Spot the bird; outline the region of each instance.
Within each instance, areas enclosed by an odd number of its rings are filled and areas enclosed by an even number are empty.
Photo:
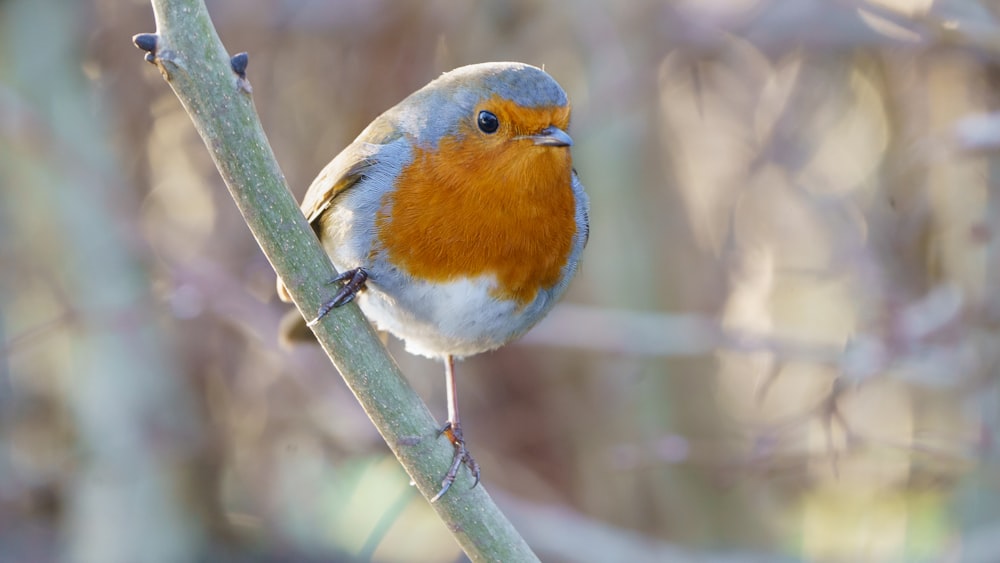
[[[295,323],[281,328],[286,338],[312,334],[302,324],[313,325],[331,310],[355,300],[373,325],[401,339],[409,352],[444,361],[448,419],[438,435],[447,435],[455,451],[434,502],[449,490],[463,464],[469,469],[477,486],[481,470],[466,445],[459,416],[454,360],[493,350],[521,336],[545,316],[564,293],[576,272],[589,236],[589,200],[573,165],[569,129],[571,106],[563,88],[544,69],[518,62],[492,62],[462,66],[441,75],[374,119],[357,138],[322,169],[305,193],[300,207],[338,272],[339,288],[308,323],[294,310]],[[279,278],[278,293],[283,301],[292,301]]]

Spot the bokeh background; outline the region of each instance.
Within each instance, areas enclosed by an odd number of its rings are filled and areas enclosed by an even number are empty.
[[[229,52],[249,51],[254,100],[289,184],[299,198],[315,174],[376,115],[445,70],[467,63],[514,59],[546,67],[572,97],[575,164],[592,198],[592,233],[583,266],[563,304],[522,341],[458,365],[465,430],[490,491],[545,561],[1000,561],[1000,473],[998,467],[1000,324],[1000,107],[1000,7],[988,0],[687,0],[643,2],[213,0],[208,7]],[[462,561],[464,556],[413,487],[318,347],[280,348],[275,327],[286,310],[273,294],[274,274],[250,236],[181,105],[129,38],[155,29],[150,5],[140,0],[0,0],[0,561]],[[411,382],[442,420],[445,413],[442,367],[389,345]]]

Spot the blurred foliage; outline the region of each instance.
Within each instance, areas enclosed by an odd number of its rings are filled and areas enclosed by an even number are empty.
[[[732,0],[653,2],[266,1],[214,0],[207,4],[227,48],[250,53],[249,79],[268,136],[296,195],[373,117],[444,70],[486,60],[517,60],[544,66],[566,89],[574,103],[574,162],[592,198],[592,234],[583,267],[564,304],[523,341],[459,364],[465,430],[490,488],[543,559],[554,561],[776,560],[857,561],[939,560],[994,561],[1000,558],[998,332],[1000,187],[999,10],[991,2],[971,0]],[[128,39],[155,26],[147,1],[0,1],[0,528],[0,561],[307,561],[311,560],[454,561],[462,557],[318,349],[280,350],[275,329],[286,308],[273,296],[273,274],[246,230],[179,102]],[[442,366],[407,354],[392,340],[389,345],[418,392],[444,417]]]

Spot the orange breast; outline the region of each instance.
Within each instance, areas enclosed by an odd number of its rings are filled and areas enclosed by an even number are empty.
[[[395,191],[387,195],[383,203],[390,214],[380,213],[376,220],[379,242],[394,263],[412,275],[430,281],[445,282],[463,277],[493,274],[498,279],[497,297],[513,299],[523,305],[534,299],[540,289],[555,285],[568,258],[576,231],[574,198],[571,187],[572,164],[569,149],[536,146],[529,140],[494,140],[471,134],[462,139],[443,138],[435,151],[415,148],[413,160],[398,178]]]

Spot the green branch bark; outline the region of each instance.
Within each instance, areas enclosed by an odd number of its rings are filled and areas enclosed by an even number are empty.
[[[310,318],[331,295],[327,282],[336,274],[287,187],[253,106],[250,84],[233,67],[209,17],[203,0],[152,0],[157,29],[156,35],[136,35],[136,45],[150,52],[146,59],[156,64],[191,117],[239,209],[268,260],[285,283],[297,307]],[[373,329],[355,305],[335,310],[313,329],[321,345],[423,496],[429,499],[436,493],[454,452],[448,441],[437,437],[438,425],[380,343]],[[473,561],[538,561],[534,554],[494,503],[483,486],[471,488],[472,480],[464,470],[451,490],[432,506]]]

